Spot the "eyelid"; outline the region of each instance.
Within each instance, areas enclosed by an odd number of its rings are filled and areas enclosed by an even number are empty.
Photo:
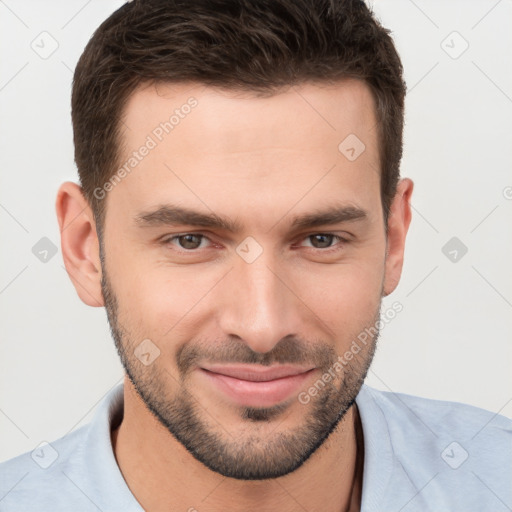
[[[295,237],[300,240],[300,239],[304,239],[316,235],[323,235],[332,236],[344,239],[348,241],[353,240],[353,235],[345,231],[315,230],[317,231],[306,232]]]
[[[348,233],[343,232],[343,235],[338,233],[323,231],[315,231],[309,233],[303,234],[298,238],[298,242],[302,242],[311,237],[317,235],[322,235],[331,236],[338,240],[338,243],[332,246],[325,248],[308,247],[315,251],[319,251],[325,253],[341,249],[337,246],[340,244],[342,245],[350,243],[352,236]],[[191,235],[202,236],[201,241],[205,239],[215,245],[208,235],[203,232],[186,231],[184,232],[162,237],[160,240],[163,245],[171,244],[172,241],[177,239],[182,236]],[[201,249],[183,249],[176,245],[176,250],[181,253],[190,254],[197,253]]]
[[[318,251],[322,253],[327,253],[335,251],[340,250],[340,245],[344,245],[349,243],[350,241],[349,237],[345,237],[340,234],[329,232],[320,231],[300,236],[300,243],[308,239],[313,236],[318,235],[332,236],[333,238],[338,240],[338,242],[331,246],[326,248],[317,248],[309,246],[309,248],[315,251]]]
[[[171,244],[172,240],[176,240],[180,237],[188,235],[192,235],[201,236],[201,242],[205,239],[209,241],[213,244],[214,243],[204,232],[200,232],[186,231],[188,232],[177,233],[172,235],[168,235],[161,237],[160,242],[161,244],[166,245]],[[178,252],[189,253],[199,252],[199,249],[189,249],[189,250],[177,247]]]

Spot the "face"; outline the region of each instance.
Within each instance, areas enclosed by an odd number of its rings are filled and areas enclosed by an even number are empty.
[[[109,187],[102,245],[102,290],[113,335],[125,369],[137,393],[157,418],[195,458],[222,475],[240,479],[266,479],[284,475],[300,467],[328,437],[354,401],[371,362],[377,336],[370,338],[349,361],[344,355],[361,332],[376,327],[386,275],[386,241],[380,193],[377,135],[374,103],[369,88],[356,80],[329,86],[305,85],[265,97],[195,85],[145,86],[134,93],[127,104],[124,118],[122,171]]]

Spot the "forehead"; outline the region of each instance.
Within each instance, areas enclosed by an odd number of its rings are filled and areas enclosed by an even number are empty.
[[[126,103],[123,116],[126,142],[131,146],[138,141],[131,139],[138,136],[137,131],[152,133],[160,125],[170,121],[176,139],[181,131],[188,136],[193,131],[204,137],[202,145],[195,150],[207,151],[213,146],[223,150],[223,144],[229,137],[228,151],[254,150],[258,144],[291,144],[306,133],[313,146],[330,132],[336,139],[348,133],[356,133],[371,144],[376,122],[374,98],[368,86],[360,80],[346,79],[335,84],[311,83],[287,87],[273,93],[262,95],[252,91],[230,90],[198,84],[174,84],[170,83],[144,84],[133,92]],[[192,112],[194,118],[186,123],[180,123]],[[187,108],[194,98],[197,107]],[[172,139],[166,142],[172,144]]]
[[[262,222],[270,205],[276,215],[295,208],[318,207],[319,202],[347,202],[371,211],[380,208],[380,185],[377,137],[377,124],[373,97],[367,85],[357,80],[346,80],[335,84],[306,84],[287,88],[272,95],[260,96],[250,92],[220,89],[197,84],[173,84],[143,85],[131,95],[125,107],[121,129],[123,141],[120,168],[124,165],[127,174],[110,193],[109,204],[116,204],[127,212],[147,210],[169,202],[240,216],[250,203],[253,207],[250,213]]]

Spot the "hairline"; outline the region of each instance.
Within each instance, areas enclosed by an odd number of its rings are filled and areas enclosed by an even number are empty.
[[[119,106],[119,115],[116,121],[115,134],[115,150],[116,160],[109,172],[105,176],[105,182],[109,180],[114,176],[122,161],[121,152],[126,145],[121,130],[127,115],[128,104],[137,92],[150,87],[155,87],[160,84],[171,85],[182,85],[201,86],[218,91],[248,93],[248,98],[270,98],[278,95],[298,85],[311,84],[319,87],[323,86],[330,87],[354,81],[364,84],[369,91],[373,101],[372,106],[377,128],[377,143],[379,167],[379,195],[383,212],[386,237],[388,230],[388,213],[384,206],[382,185],[383,175],[383,156],[384,144],[382,130],[383,124],[379,107],[379,100],[378,93],[370,82],[361,77],[348,75],[335,78],[310,78],[275,86],[271,85],[258,87],[249,85],[213,84],[198,80],[174,80],[143,78],[133,82],[132,86],[127,88]],[[99,238],[103,234],[109,193],[107,192],[104,198],[98,201],[88,201],[93,212]]]

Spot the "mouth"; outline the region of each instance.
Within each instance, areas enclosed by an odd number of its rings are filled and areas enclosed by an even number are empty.
[[[203,378],[218,391],[236,404],[248,407],[269,407],[279,404],[298,392],[305,382],[316,369],[310,366],[280,365],[269,367],[265,367],[258,365],[207,365],[198,369]]]

